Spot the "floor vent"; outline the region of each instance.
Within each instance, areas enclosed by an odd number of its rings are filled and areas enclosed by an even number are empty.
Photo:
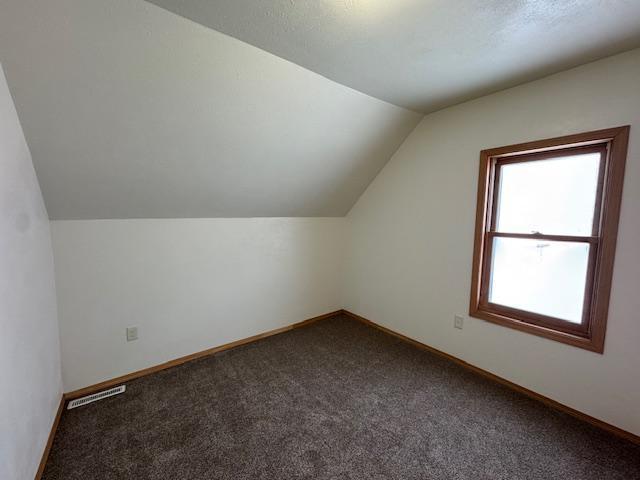
[[[125,392],[126,386],[122,385],[117,387],[113,388],[100,392],[80,398],[73,400],[68,404],[67,409],[72,409],[78,407],[112,396]]]

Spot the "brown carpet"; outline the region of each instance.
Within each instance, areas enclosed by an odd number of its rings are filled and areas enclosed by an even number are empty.
[[[63,415],[44,476],[48,479],[161,479],[184,480],[215,479],[439,479],[506,479],[621,480],[640,479],[640,448],[554,410],[383,333],[347,318],[337,317],[127,383],[127,393],[69,411]]]

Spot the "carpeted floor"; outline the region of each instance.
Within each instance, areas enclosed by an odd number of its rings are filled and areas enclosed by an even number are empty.
[[[69,411],[63,415],[44,476],[46,480],[153,479],[190,480],[209,479],[376,479],[493,480],[502,479],[623,480],[640,479],[640,448],[475,375],[455,365],[351,319],[337,317],[127,383],[127,393]]]

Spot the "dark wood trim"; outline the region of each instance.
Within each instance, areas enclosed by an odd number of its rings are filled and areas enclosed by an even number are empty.
[[[508,165],[509,164],[557,158],[556,150],[568,150],[561,155],[564,157],[579,155],[583,155],[591,153],[598,153],[602,154],[606,153],[606,148],[603,141],[599,140],[595,140],[596,143],[582,144],[566,144],[554,145],[548,148],[543,147],[539,150],[534,152],[510,152],[509,155],[495,155],[491,158],[496,158],[498,166]],[[544,140],[539,141],[542,144]]]
[[[484,310],[478,309],[471,313],[470,311],[470,316],[500,325],[553,340],[570,345],[599,353],[602,353],[598,346],[593,344],[592,339],[572,333],[560,331],[559,329],[547,327],[531,323],[516,319],[511,316],[506,316]]]
[[[486,262],[485,250],[487,246],[485,243],[485,237],[486,225],[491,221],[488,217],[492,207],[491,200],[487,201],[487,192],[493,191],[493,166],[489,156],[483,150],[480,157],[480,164],[478,176],[478,182],[476,206],[476,217],[474,237],[474,248],[472,260],[472,271],[470,301],[469,309],[470,315],[477,312],[482,294],[482,273],[485,268],[481,268]]]
[[[430,352],[448,360],[474,373],[482,376],[490,380],[498,383],[508,388],[540,402],[554,409],[570,415],[578,419],[626,440],[634,443],[640,445],[640,436],[627,431],[572,408],[557,401],[528,389],[465,361],[456,357],[380,325],[366,318],[346,310],[342,310],[344,314],[364,324],[377,329],[387,334],[394,336],[420,349]]]
[[[603,142],[603,140],[611,140],[625,133],[628,137],[629,126],[617,127],[547,139],[539,140],[489,149],[483,151],[487,156],[494,157],[506,157],[534,153],[542,151],[598,144]]]
[[[547,328],[583,337],[588,338],[588,324],[584,322],[580,323],[576,323],[541,314],[530,312],[522,313],[523,311],[519,309],[489,302],[481,301],[480,309],[506,318]]]
[[[108,380],[63,394],[66,401],[78,398],[98,392],[132,380],[183,364],[187,362],[211,355],[240,346],[255,342],[259,340],[295,329],[306,326],[312,323],[341,314],[343,310],[337,310],[280,328],[272,330],[246,338],[181,357],[161,364],[150,367]]]
[[[65,404],[64,394],[61,398],[59,405],[49,434],[47,442],[44,449],[38,469],[35,476],[35,480],[40,480],[42,476],[50,453],[53,443],[54,438],[56,433]]]
[[[609,153],[608,166],[604,181],[608,199],[603,199],[601,217],[601,239],[597,255],[596,270],[596,281],[593,288],[592,313],[591,327],[593,344],[597,347],[599,352],[603,351],[606,332],[606,327],[613,273],[619,220],[623,189],[625,167],[627,154],[630,126],[616,128],[616,132],[609,144]]]
[[[469,312],[471,316],[578,347],[599,353],[603,353],[612,277],[629,133],[630,126],[615,128],[484,150],[480,154],[475,232]],[[571,149],[566,154],[578,154],[588,152],[600,152],[602,160],[598,182],[598,193],[594,210],[594,224],[591,236],[579,237],[560,235],[524,234],[505,232],[495,232],[495,217],[494,210],[499,181],[499,164],[550,158],[562,149]],[[529,238],[590,243],[590,249],[582,324],[578,327],[570,322],[502,306],[494,306],[487,301],[493,237]]]
[[[594,207],[594,211],[592,227],[592,235],[599,237],[601,234],[601,225],[603,201],[604,200],[603,193],[605,190],[605,183],[610,155],[609,143],[604,145],[604,149],[601,154],[601,158],[597,183],[596,203]]]

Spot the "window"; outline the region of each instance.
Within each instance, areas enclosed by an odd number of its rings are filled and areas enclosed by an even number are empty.
[[[470,311],[471,316],[514,328],[601,353],[603,351],[628,138],[629,126],[481,151]]]

